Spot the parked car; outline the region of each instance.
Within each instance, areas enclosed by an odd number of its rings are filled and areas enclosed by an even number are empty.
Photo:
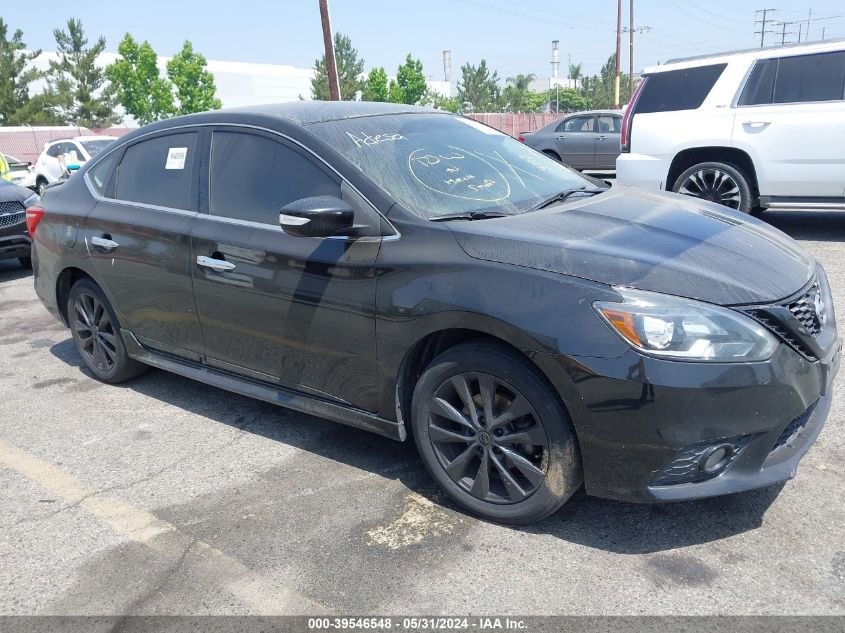
[[[626,113],[621,144],[622,152],[617,162],[617,182],[649,188],[669,190],[718,202],[747,213],[778,208],[819,209],[845,209],[845,39],[676,60],[647,70]]]
[[[423,461],[436,481],[462,508],[507,524],[534,521],[558,509],[583,482],[588,494],[635,501],[691,499],[751,489],[790,479],[826,420],[841,347],[826,272],[801,246],[771,226],[706,201],[623,186],[597,188],[572,170],[477,122],[437,110],[392,104],[356,102],[309,102],[211,112],[161,121],[131,132],[62,184],[48,188],[39,207],[26,211],[34,243],[35,291],[49,311],[67,325],[86,367],[104,383],[124,382],[153,366],[246,395],[402,440],[412,433]]]
[[[576,169],[584,171],[610,171],[616,169],[616,159],[620,152],[620,139],[622,116],[622,111],[602,111],[576,113],[555,121],[532,133],[520,135],[520,139],[526,144]]]
[[[37,193],[42,194],[47,185],[57,182],[67,171],[62,166],[61,161],[66,155],[75,157],[75,164],[81,165],[88,161],[109,145],[116,138],[109,136],[79,136],[68,139],[63,139],[46,143],[36,162],[35,171],[35,185]]]
[[[5,163],[8,168],[8,173],[3,177],[8,181],[21,186],[30,188],[34,188],[35,184],[35,176],[30,163],[18,159],[9,155],[4,154],[0,157]]]
[[[30,236],[27,229],[25,209],[39,203],[39,196],[29,189],[4,180],[0,178],[0,259],[10,259],[17,258],[24,267],[31,267],[30,253],[31,247]]]

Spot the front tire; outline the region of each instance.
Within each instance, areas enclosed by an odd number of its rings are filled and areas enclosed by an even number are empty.
[[[120,325],[108,301],[100,288],[90,279],[81,279],[74,284],[69,293],[67,313],[73,339],[76,347],[85,364],[98,380],[106,383],[117,384],[138,376],[146,372],[149,367],[128,356],[120,332]]]
[[[747,214],[751,213],[753,208],[753,197],[749,177],[739,168],[731,164],[719,162],[707,162],[694,165],[686,170],[677,178],[672,187],[672,191],[724,205]]]
[[[20,263],[23,268],[27,269],[31,269],[32,267],[32,261],[31,256],[24,256],[18,258]]]
[[[494,342],[477,341],[462,344],[444,352],[429,365],[415,387],[412,405],[413,434],[424,464],[439,486],[460,506],[481,517],[505,524],[526,524],[547,517],[565,503],[582,483],[580,455],[569,417],[558,398],[540,372],[523,356]]]

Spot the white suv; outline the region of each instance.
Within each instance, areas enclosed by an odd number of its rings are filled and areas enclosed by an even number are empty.
[[[618,183],[669,190],[714,201],[747,213],[771,208],[814,209],[845,209],[845,41],[840,40],[677,60],[647,70],[624,116],[621,139],[622,153],[616,162]]]
[[[34,168],[35,176],[35,185],[37,193],[42,194],[47,185],[58,181],[62,176],[63,168],[59,160],[59,156],[75,156],[78,164],[80,165],[89,160],[112,142],[117,137],[99,136],[80,136],[72,138],[57,140],[46,143],[43,150],[37,160]]]

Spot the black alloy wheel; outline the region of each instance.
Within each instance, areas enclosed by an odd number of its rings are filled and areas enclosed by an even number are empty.
[[[493,376],[483,373],[461,373],[443,382],[432,397],[428,422],[428,436],[438,460],[452,481],[478,499],[486,502],[511,504],[522,501],[534,493],[544,481],[548,464],[548,440],[542,424],[530,403],[518,390]]]
[[[74,329],[78,337],[81,348],[80,351],[89,365],[91,365],[104,372],[110,372],[114,367],[117,356],[116,339],[117,335],[109,314],[105,307],[96,296],[87,292],[82,292],[77,295],[73,304]]]

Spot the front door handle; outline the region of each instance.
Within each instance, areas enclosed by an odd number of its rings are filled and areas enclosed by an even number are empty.
[[[106,237],[95,236],[91,238],[91,243],[95,246],[102,248],[108,251],[110,251],[118,247],[120,245],[116,242]]]
[[[209,268],[217,272],[223,272],[232,270],[236,268],[236,265],[230,262],[205,256],[198,256],[196,260],[197,265]]]
[[[558,140],[564,140],[565,138],[565,136],[563,135],[562,135],[555,136],[555,139]]]
[[[762,127],[770,125],[772,123],[769,121],[744,121],[743,124],[744,126],[755,127]]]
[[[606,138],[606,136],[604,135],[600,135],[596,137],[596,140],[605,140]]]

